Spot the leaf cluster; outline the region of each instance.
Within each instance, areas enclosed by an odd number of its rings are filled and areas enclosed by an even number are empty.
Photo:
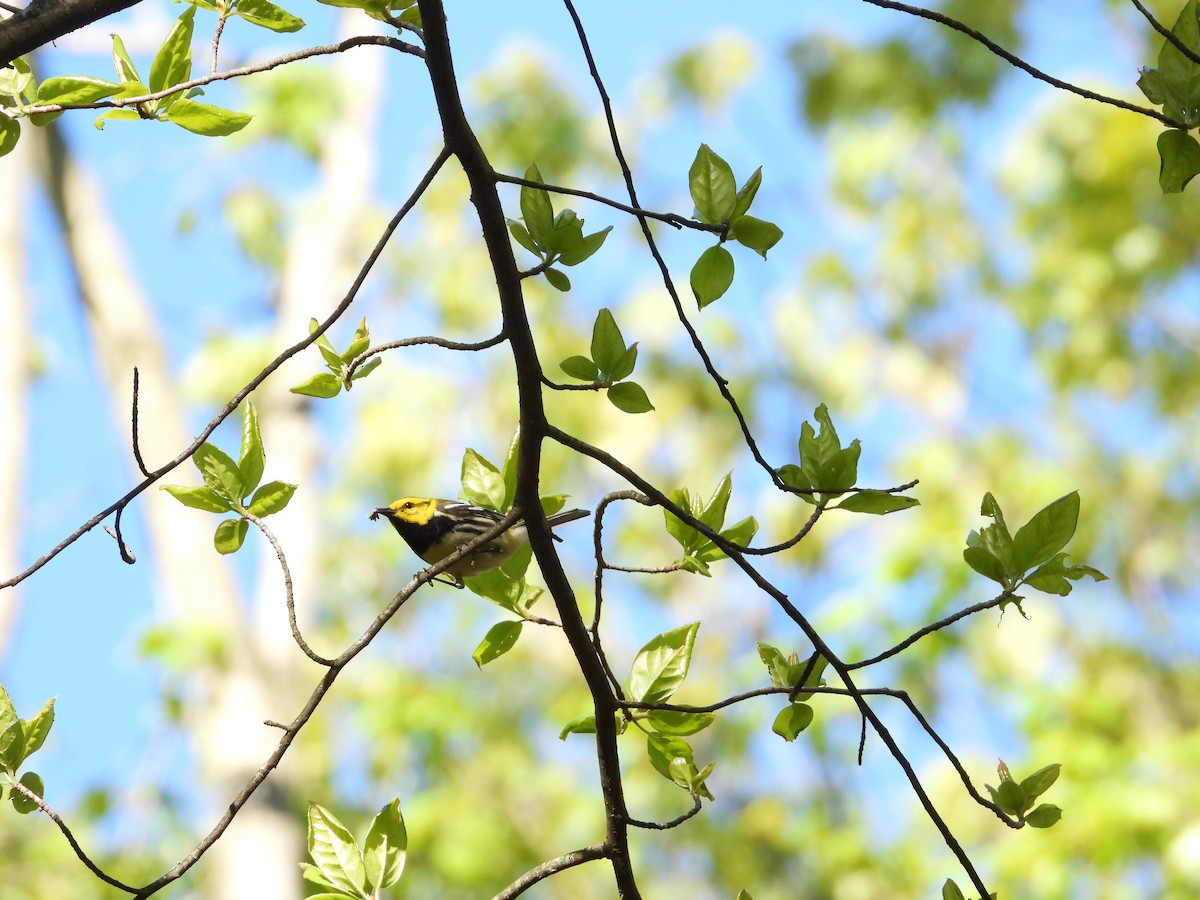
[[[1158,59],[1157,67],[1143,67],[1137,85],[1150,102],[1161,107],[1164,114],[1184,124],[1187,129],[1200,125],[1200,65],[1191,59],[1170,41],[1164,40]],[[1182,192],[1190,180],[1200,172],[1200,144],[1189,130],[1169,129],[1158,136],[1157,144],[1160,160],[1160,186],[1164,194]],[[1196,0],[1187,0],[1171,30],[1176,38],[1195,54],[1200,54],[1200,6]]]
[[[255,406],[247,400],[244,409],[240,454],[236,462],[227,454],[208,442],[202,443],[191,457],[205,482],[203,486],[165,485],[161,487],[186,506],[214,513],[234,512],[238,516],[220,521],[214,535],[214,547],[222,554],[234,553],[242,546],[249,524],[247,513],[261,519],[282,510],[288,505],[298,485],[279,481],[260,484],[265,466],[265,456]]]
[[[35,715],[27,719],[20,718],[5,688],[0,684],[0,768],[5,782],[9,787],[9,798],[17,813],[27,814],[39,808],[34,801],[13,786],[19,784],[37,796],[44,796],[44,782],[38,774],[32,771],[26,772],[18,778],[17,772],[29,757],[42,747],[53,724],[54,718],[54,697],[47,701]]]
[[[724,522],[732,487],[731,473],[727,473],[706,501],[699,496],[693,497],[688,488],[671,490],[669,498],[675,505],[690,512],[693,517],[731,543],[745,547],[758,531],[758,522],[753,516],[747,517],[726,528]],[[726,553],[706,535],[680,519],[668,510],[664,509],[666,530],[682,547],[685,555],[676,561],[676,565],[683,570],[711,577],[708,563],[727,557]]]
[[[1034,807],[1035,801],[1051,787],[1059,777],[1061,764],[1053,764],[1042,767],[1018,783],[1012,776],[1006,764],[1001,760],[997,769],[1000,780],[999,787],[985,785],[994,803],[1002,810],[1017,817],[1018,821],[1036,828],[1050,828],[1061,819],[1061,810],[1057,805],[1043,803]]]
[[[814,710],[806,701],[812,697],[814,692],[802,688],[824,685],[822,677],[829,660],[817,653],[802,662],[795,651],[785,657],[781,651],[761,641],[757,645],[760,658],[767,667],[773,686],[790,688],[794,691],[794,698],[777,714],[771,730],[789,742],[794,741],[798,734],[808,727],[814,717]],[[805,680],[800,684],[802,676]]]
[[[352,362],[366,351],[370,344],[369,330],[365,316],[360,322],[347,349],[340,353],[336,351],[324,333],[314,341],[325,362],[328,371],[319,373],[289,389],[293,393],[323,399],[329,399],[338,395],[343,387],[349,392],[353,382],[366,377],[381,364],[383,358],[377,357],[366,362],[351,373],[349,368]],[[309,323],[309,334],[314,333],[320,325],[314,317]]]
[[[594,323],[589,356],[573,355],[561,361],[560,367],[567,375],[577,380],[590,383],[597,389],[604,389],[608,398],[618,409],[631,414],[645,413],[654,409],[644,389],[639,383],[625,380],[634,372],[638,354],[638,342],[627,345],[611,311],[603,307],[599,312]]]
[[[300,863],[303,878],[327,890],[310,896],[309,900],[342,900],[347,897],[363,900],[375,900],[379,891],[394,884],[400,879],[406,862],[407,834],[398,798],[393,798],[375,817],[361,846],[357,843],[347,828],[329,811],[315,802],[309,804],[307,837],[309,854],[314,864]]]

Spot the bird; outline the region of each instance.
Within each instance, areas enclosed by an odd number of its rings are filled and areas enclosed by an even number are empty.
[[[420,497],[404,497],[387,506],[374,509],[369,517],[372,522],[381,517],[387,520],[416,554],[424,561],[432,565],[492,528],[504,518],[503,513],[461,501]],[[445,571],[443,581],[460,589],[465,586],[463,579],[477,575],[501,565],[529,542],[526,527],[521,520],[495,537],[476,548]],[[573,509],[549,515],[547,521],[551,527],[590,516],[591,511],[583,509]]]

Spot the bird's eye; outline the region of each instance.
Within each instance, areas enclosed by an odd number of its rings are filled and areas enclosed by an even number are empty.
[[[410,510],[414,508],[414,503],[410,501],[404,504],[404,509]]]

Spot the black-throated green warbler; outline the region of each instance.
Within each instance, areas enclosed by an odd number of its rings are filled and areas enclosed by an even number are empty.
[[[373,510],[370,516],[372,522],[381,516],[387,519],[415,553],[428,564],[434,564],[495,526],[504,516],[499,512],[460,501],[432,498],[404,497],[387,506]],[[456,587],[464,587],[463,578],[476,575],[501,565],[529,541],[524,522],[518,522],[498,536],[478,547],[444,572]],[[556,513],[547,517],[548,523],[552,526],[587,517],[591,512],[580,508]]]

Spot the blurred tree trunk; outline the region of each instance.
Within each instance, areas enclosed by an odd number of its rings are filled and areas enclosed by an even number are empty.
[[[31,303],[25,278],[27,251],[24,236],[27,230],[26,186],[31,183],[31,159],[27,145],[21,143],[6,159],[0,170],[0,578],[9,578],[18,571],[21,547],[20,512],[22,502],[29,434],[29,423],[27,395],[32,369],[29,311]],[[20,586],[0,592],[0,662],[4,659],[19,610]]]

